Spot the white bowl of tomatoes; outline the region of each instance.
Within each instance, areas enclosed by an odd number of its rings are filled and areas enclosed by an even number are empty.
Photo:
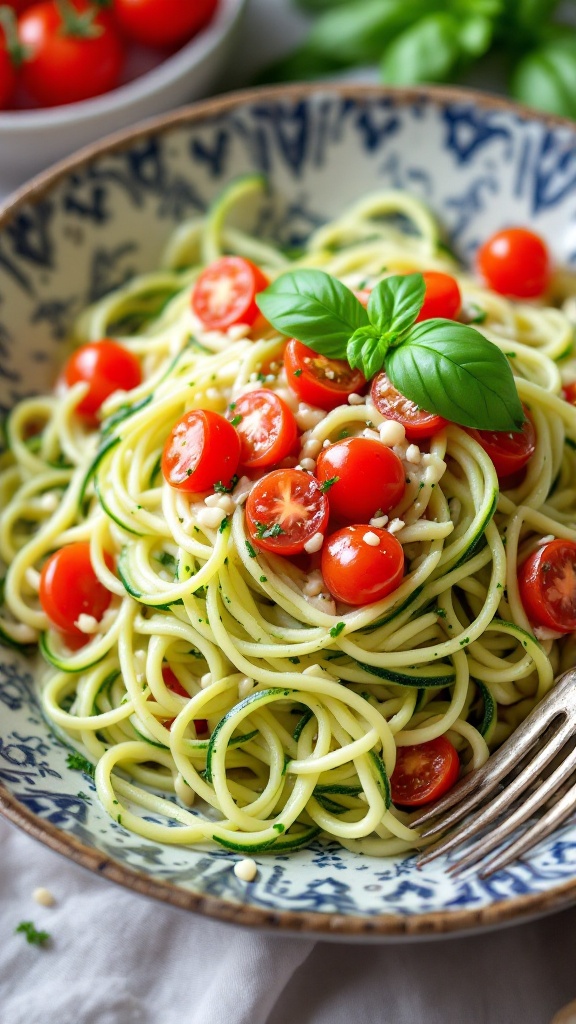
[[[206,94],[216,81],[233,46],[234,37],[246,0],[73,0],[16,0],[0,7],[0,193],[11,190],[54,161],[112,131]]]

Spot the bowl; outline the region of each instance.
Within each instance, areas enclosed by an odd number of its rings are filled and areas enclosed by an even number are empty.
[[[21,397],[51,387],[72,320],[83,307],[138,272],[153,269],[171,232],[186,218],[205,208],[234,177],[251,172],[264,173],[269,179],[268,218],[282,247],[298,246],[312,229],[360,197],[382,186],[405,188],[426,201],[439,217],[460,257],[468,260],[480,241],[506,223],[531,224],[548,242],[558,262],[574,263],[576,126],[479,93],[440,88],[394,89],[346,85],[297,86],[237,93],[170,114],[96,144],[32,181],[0,214],[0,405],[7,410]],[[401,940],[498,926],[563,907],[576,900],[576,824],[570,822],[519,861],[486,881],[473,873],[460,878],[447,874],[447,857],[418,869],[413,854],[373,859],[318,839],[297,852],[256,855],[258,874],[254,882],[241,881],[232,870],[236,857],[225,849],[169,848],[136,836],[108,817],[96,799],[92,780],[67,767],[67,751],[44,721],[34,693],[35,662],[7,649],[0,654],[0,807],[6,816],[42,842],[113,881],[178,906],[224,920],[263,928],[361,940]]]
[[[88,100],[52,108],[0,112],[0,194],[8,192],[56,160],[69,154],[83,145],[144,118],[159,114],[207,94],[222,72],[231,53],[246,0],[220,0],[216,13],[208,26],[179,50],[129,82],[109,92]]]

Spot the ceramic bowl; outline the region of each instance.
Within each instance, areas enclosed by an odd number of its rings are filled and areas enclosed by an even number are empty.
[[[217,80],[233,50],[237,29],[247,0],[221,0],[216,13],[209,25],[181,49],[131,81],[109,92],[86,101],[51,108],[0,112],[0,195],[20,185],[32,175],[83,145],[144,118],[161,113],[206,95]]]
[[[255,170],[269,176],[270,194],[266,220],[280,245],[299,245],[311,229],[369,191],[390,186],[407,189],[426,201],[441,219],[462,259],[469,259],[479,241],[506,223],[531,224],[549,243],[557,260],[576,262],[576,126],[480,94],[439,89],[389,91],[378,87],[297,86],[231,95],[172,114],[101,143],[37,179],[0,215],[0,402],[5,409],[27,393],[51,387],[70,322],[84,306],[136,273],[154,268],[167,237],[183,219],[200,211],[237,175]],[[333,842],[316,841],[301,853],[257,856],[258,878],[248,885],[233,874],[233,858],[227,851],[162,847],[128,833],[101,810],[90,779],[66,768],[66,752],[43,720],[33,693],[34,664],[5,649],[0,656],[0,803],[5,815],[52,848],[117,882],[170,903],[217,918],[253,926],[364,939],[420,937],[497,925],[568,905],[576,900],[576,824],[568,824],[519,862],[486,881],[476,876],[448,877],[446,859],[418,870],[413,855],[379,860],[349,853]]]

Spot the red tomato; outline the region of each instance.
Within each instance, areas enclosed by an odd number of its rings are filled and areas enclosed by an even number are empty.
[[[457,281],[451,276],[442,272],[428,271],[423,273],[425,285],[425,293],[423,305],[415,321],[419,322],[429,319],[435,318],[456,319],[461,307],[462,301],[460,290]]]
[[[541,296],[547,288],[551,273],[549,253],[543,240],[536,234],[524,228],[515,227],[495,232],[479,249],[477,255],[477,267],[488,286],[498,293],[516,298],[535,298]]]
[[[87,343],[76,350],[65,365],[63,373],[64,381],[70,387],[80,381],[89,383],[89,390],[75,410],[92,425],[96,425],[98,421],[97,413],[105,400],[118,389],[128,391],[138,386],[142,378],[140,363],[136,356],[125,348],[113,341],[106,339],[98,342]]]
[[[79,541],[67,545],[53,553],[43,566],[40,578],[39,597],[42,608],[55,627],[73,637],[89,638],[75,624],[82,613],[100,620],[110,603],[112,595],[97,577],[92,566],[90,555],[90,544],[86,541]],[[105,559],[109,568],[113,569],[113,562],[110,555],[106,555]]]
[[[82,28],[78,16],[85,16],[90,9],[85,0],[71,0],[75,11],[62,13],[55,0],[43,0],[24,11],[19,21],[19,35],[21,43],[29,50],[29,56],[23,63],[21,69],[22,82],[29,95],[41,106],[55,106],[84,100],[112,89],[118,84],[124,57],[124,49],[110,13],[93,8],[94,16],[88,28]]]
[[[361,304],[366,308],[368,304],[371,292],[371,289],[365,288],[361,288],[363,289],[354,290],[354,294]]]
[[[400,501],[405,489],[405,472],[401,461],[392,450],[377,441],[360,437],[356,437],[337,442],[322,450],[317,460],[316,475],[321,484],[334,480],[327,490],[331,512],[342,519],[358,523],[368,522],[378,510],[386,514]]]
[[[498,478],[502,481],[513,476],[526,465],[534,453],[536,446],[536,435],[533,421],[524,407],[526,418],[521,430],[516,432],[477,430],[469,429],[468,433],[481,445],[493,462]]]
[[[576,381],[572,381],[564,386],[562,389],[565,400],[571,404],[576,406]]]
[[[306,543],[317,533],[324,533],[328,521],[329,511],[328,501],[314,477],[300,470],[282,469],[271,472],[258,481],[252,489],[246,503],[246,520],[251,541],[260,549],[282,555],[295,555],[302,552]]]
[[[240,453],[240,439],[235,429],[221,414],[208,410],[193,410],[186,413],[174,424],[163,450],[161,464],[163,476],[171,486],[189,492],[199,493],[209,490],[219,481],[228,488],[239,465]]]
[[[407,440],[414,442],[430,437],[441,430],[448,423],[442,417],[419,408],[416,404],[403,396],[392,384],[384,371],[374,378],[371,388],[372,401],[380,413],[387,419],[393,419],[399,422],[405,427]]]
[[[329,590],[336,599],[351,605],[364,605],[380,600],[398,587],[402,579],[404,570],[404,553],[401,545],[393,535],[384,530],[364,525],[351,525],[339,530],[328,537],[322,548],[321,567],[322,575]],[[375,534],[380,542],[374,547],[364,539],[368,533]]]
[[[416,745],[398,747],[396,764],[390,780],[393,803],[400,806],[413,807],[424,805],[439,798],[452,788],[458,779],[460,768],[458,753],[454,747],[443,735],[433,740]]]
[[[163,680],[166,686],[170,691],[188,699],[189,699],[190,695],[184,688],[171,668],[167,665],[162,665],[162,672]]]
[[[527,615],[533,625],[540,626],[563,633],[567,633],[576,630],[576,543],[568,540],[556,539],[539,547],[527,558],[519,569],[518,578],[521,599]]]
[[[231,326],[240,323],[253,324],[259,314],[255,299],[256,294],[268,287],[269,281],[258,267],[250,261],[238,256],[225,256],[210,264],[199,276],[194,286],[191,300],[193,311],[207,329],[225,330]]]
[[[297,439],[298,429],[294,415],[285,402],[274,392],[268,389],[257,389],[240,397],[233,405],[231,414],[240,438],[241,446],[240,462],[245,468],[269,467],[279,463],[291,452]]]
[[[190,39],[210,21],[218,5],[218,0],[114,0],[114,12],[118,23],[127,36],[144,45],[155,47],[169,47],[181,45]]]
[[[352,369],[346,361],[331,359],[314,351],[295,339],[288,341],[284,357],[284,366],[288,384],[302,401],[329,411],[346,402],[350,394],[360,392],[367,382],[359,370]]]
[[[10,52],[10,46],[6,36],[6,31],[1,23],[0,26],[0,109],[5,109],[10,103],[13,97],[15,90],[17,77],[14,62]]]

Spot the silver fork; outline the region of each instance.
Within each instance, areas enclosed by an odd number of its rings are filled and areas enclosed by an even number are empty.
[[[576,746],[542,779],[541,773],[576,734],[576,669],[571,669],[558,678],[552,690],[533,710],[505,743],[488,760],[484,765],[461,780],[448,794],[410,822],[413,827],[428,826],[420,835],[426,839],[441,835],[475,810],[475,814],[448,836],[427,849],[418,862],[424,864],[472,839],[477,839],[447,870],[456,873],[477,863],[511,837],[519,827],[555,796],[559,796],[555,803],[517,838],[482,865],[479,876],[484,877],[503,868],[555,830],[576,808],[576,779],[569,784],[570,777],[576,770]],[[514,806],[523,793],[526,799]]]

